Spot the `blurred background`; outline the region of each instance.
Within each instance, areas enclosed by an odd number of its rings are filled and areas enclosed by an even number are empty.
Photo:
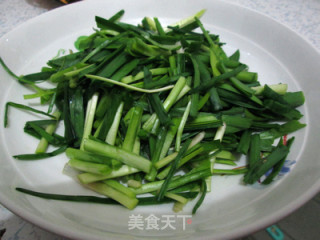
[[[252,0],[225,0],[257,11],[261,13],[265,14],[283,24],[304,37],[320,51],[320,0],[266,0],[262,1]],[[266,229],[263,229],[246,237],[242,237],[241,240],[267,240],[274,239],[279,240],[283,239],[294,240],[315,240],[320,239],[320,193],[299,209],[290,215]],[[29,19],[51,10],[76,1],[66,0],[0,0],[0,37]],[[25,221],[0,205],[0,240],[32,240],[36,239],[41,240],[67,240],[64,238],[45,231]]]

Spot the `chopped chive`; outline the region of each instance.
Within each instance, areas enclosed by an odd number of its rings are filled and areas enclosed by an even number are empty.
[[[126,150],[106,144],[98,142],[93,140],[88,139],[84,139],[84,150],[94,153],[95,153],[115,159],[120,161],[132,167],[137,168],[143,171],[148,173],[150,171],[151,165],[150,161],[146,159],[145,158]]]
[[[251,134],[249,130],[247,130],[243,132],[241,136],[239,144],[237,148],[237,152],[239,152],[246,155],[249,149],[251,137]]]
[[[95,163],[89,162],[84,161],[73,158],[68,161],[68,163],[69,165],[74,168],[85,172],[88,172],[96,174],[107,174],[111,172],[111,168],[107,165],[99,163]]]
[[[29,111],[43,115],[47,116],[51,118],[55,119],[56,117],[52,115],[45,112],[41,111],[38,110],[25,105],[12,102],[7,102],[5,107],[4,122],[4,127],[7,127],[8,125],[8,112],[9,106],[12,107],[20,109]]]
[[[140,170],[136,168],[127,166],[128,165],[123,165],[123,166],[116,170],[113,170],[108,174],[103,175],[99,174],[86,173],[82,173],[78,175],[78,179],[79,179],[81,183],[85,184],[93,182],[101,181],[102,180],[115,178],[124,176],[139,172]]]
[[[156,177],[157,173],[157,169],[155,166],[155,165],[159,160],[162,148],[166,139],[167,130],[164,126],[163,128],[161,128],[156,140],[155,145],[156,143],[156,147],[153,152],[152,155],[151,161],[152,165],[150,172],[147,174],[146,173],[145,179],[149,181],[154,181]]]
[[[215,85],[216,84],[222,81],[230,78],[233,76],[234,76],[246,68],[248,67],[246,65],[242,65],[233,70],[228,72],[226,72],[218,76],[213,78],[212,81],[205,83],[198,87],[191,90],[189,93],[190,94],[197,92],[198,92],[209,89]]]
[[[195,205],[192,210],[192,214],[195,214],[203,202],[207,192],[207,186],[206,181],[202,180],[201,185],[201,191],[202,193],[200,197]]]
[[[191,107],[191,101],[189,101],[184,113],[180,122],[177,132],[176,138],[175,151],[179,152],[180,148],[181,140],[183,131],[189,115]]]
[[[61,113],[57,111],[58,112],[56,112],[52,114],[57,120],[57,122],[52,124],[48,125],[45,130],[48,134],[52,135],[55,130],[57,126],[59,117],[60,117]],[[36,149],[35,153],[42,153],[46,151],[49,143],[48,142],[46,138],[42,137]]]
[[[134,91],[148,93],[153,93],[165,91],[172,89],[175,86],[170,85],[162,88],[154,89],[145,89],[136,87],[126,84],[125,84],[121,82],[115,81],[111,79],[106,78],[98,76],[87,74],[86,77],[97,80],[103,81],[116,85],[129,89]]]
[[[115,180],[109,179],[111,180],[104,180],[103,182],[109,186],[125,194],[126,195],[131,198],[135,198],[136,196],[136,195],[130,188],[126,187],[117,181]]]
[[[13,73],[5,63],[1,57],[0,58],[0,64],[8,74],[17,80],[22,83],[27,83],[32,84],[32,82],[27,80],[22,77],[18,77],[15,73]]]
[[[163,198],[166,193],[172,178],[175,172],[177,167],[180,160],[183,156],[187,150],[191,141],[192,140],[189,140],[185,142],[183,146],[179,151],[176,158],[175,159],[172,165],[167,177],[163,183],[160,190],[158,195],[158,199],[159,201]]]
[[[85,123],[84,127],[83,136],[81,143],[80,149],[83,150],[84,139],[85,140],[91,134],[93,123],[95,112],[98,100],[99,94],[97,93],[95,93],[88,102],[86,115],[85,119]]]
[[[124,105],[124,104],[125,103],[121,102],[115,114],[113,122],[109,129],[108,133],[106,137],[105,142],[111,145],[114,145],[116,140],[117,135],[119,126],[120,124],[121,117]]]
[[[86,184],[85,186],[90,189],[101,194],[111,198],[120,203],[129,209],[131,209],[135,208],[139,201],[137,200],[139,199],[133,198],[128,196],[122,192],[104,183],[89,183],[91,184]]]
[[[51,152],[42,153],[30,154],[24,154],[16,155],[12,156],[16,159],[21,160],[38,160],[50,157],[53,157],[64,152],[66,150],[67,146],[63,146]]]
[[[190,116],[194,118],[197,116],[199,108],[199,93],[195,93],[191,95],[191,103],[190,112]],[[193,84],[193,88],[197,88],[200,84],[200,74],[198,64],[194,57],[190,56],[190,58],[191,58],[194,70]]]
[[[143,110],[140,106],[135,106],[131,117],[130,123],[129,123],[125,138],[123,142],[122,148],[125,150],[130,151],[132,151],[134,146],[135,141],[140,127]]]

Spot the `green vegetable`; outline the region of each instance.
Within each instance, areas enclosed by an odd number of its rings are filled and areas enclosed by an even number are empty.
[[[195,206],[193,207],[192,214],[195,214],[198,209],[203,202],[205,198],[207,191],[207,186],[206,181],[202,180],[201,190],[202,194],[200,198],[198,200]]]
[[[211,189],[211,175],[244,175],[243,182],[248,185],[255,184],[261,179],[263,184],[271,184],[281,170],[293,144],[293,137],[286,142],[282,139],[306,126],[299,121],[303,117],[298,107],[305,102],[303,91],[287,92],[288,84],[260,85],[258,73],[249,71],[249,66],[241,62],[241,53],[238,49],[229,57],[224,51],[219,36],[209,32],[199,18],[204,14],[204,10],[167,27],[163,26],[159,18],[146,16],[138,26],[120,21],[125,11],[121,10],[107,19],[99,16],[95,18],[97,28],[91,35],[78,38],[75,44],[78,51],[51,59],[41,71],[21,76],[14,74],[0,57],[0,63],[10,76],[35,92],[24,96],[25,100],[39,98],[40,104],[48,106],[48,111],[41,111],[23,104],[7,102],[4,114],[4,127],[8,126],[9,106],[41,115],[47,119],[26,122],[24,131],[40,141],[35,154],[24,154],[13,156],[20,160],[38,160],[65,152],[69,159],[67,166],[76,170],[78,183],[106,197],[101,198],[90,196],[71,196],[36,192],[21,188],[16,189],[21,192],[46,199],[113,204],[120,204],[132,210],[135,206],[174,202],[174,211],[179,211],[200,192],[199,198],[192,211],[194,215]],[[241,153],[247,156],[247,164],[241,167],[236,160]],[[55,131],[60,121],[64,123],[64,135],[60,136]],[[55,86],[47,90],[37,85],[45,81],[49,82]],[[138,195],[147,193],[153,196],[140,198]],[[47,153],[48,146],[53,146],[57,149]],[[216,164],[222,164],[226,167],[218,168]],[[273,144],[279,139],[278,145]]]

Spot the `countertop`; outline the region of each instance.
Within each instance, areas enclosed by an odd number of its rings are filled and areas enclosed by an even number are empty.
[[[225,0],[225,1],[238,4],[266,15],[285,25],[297,33],[302,36],[320,51],[320,0],[246,0]],[[318,239],[320,235],[320,230],[318,225],[320,221],[320,193],[317,196],[295,212],[286,218],[275,224],[284,232],[285,239],[298,239],[311,240]],[[0,3],[0,37],[26,21],[41,14],[63,5],[57,1],[49,0],[2,0]],[[36,239],[43,240],[66,240],[64,238],[48,232],[37,227],[25,221],[0,205],[0,240],[7,240],[11,239],[28,240]],[[263,230],[241,239],[249,239],[266,240],[272,238]],[[1,239],[1,230],[6,230]]]

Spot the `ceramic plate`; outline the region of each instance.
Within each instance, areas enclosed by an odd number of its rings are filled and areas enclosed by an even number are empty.
[[[39,71],[46,61],[56,55],[59,49],[74,49],[73,42],[81,35],[89,34],[95,26],[94,15],[109,17],[122,8],[126,11],[123,21],[137,23],[145,16],[158,17],[163,24],[169,24],[189,16],[202,9],[208,9],[202,20],[205,26],[213,33],[219,34],[222,41],[227,43],[225,49],[227,53],[231,53],[237,49],[241,49],[241,61],[249,65],[250,69],[259,73],[259,80],[263,83],[288,83],[290,91],[303,90],[306,97],[306,104],[300,109],[304,115],[302,121],[308,124],[306,128],[296,133],[296,140],[288,159],[290,173],[282,176],[267,188],[257,184],[253,186],[242,186],[240,176],[225,176],[213,177],[212,190],[195,216],[190,215],[193,204],[188,204],[184,211],[173,215],[172,205],[164,205],[153,207],[138,207],[132,212],[120,206],[112,206],[43,200],[16,192],[14,187],[22,187],[45,192],[71,194],[91,194],[61,172],[67,160],[64,155],[40,161],[17,161],[10,156],[17,154],[32,153],[38,142],[22,132],[25,120],[38,119],[38,116],[13,109],[9,112],[9,128],[3,129],[3,117],[1,117],[0,200],[7,208],[29,221],[45,229],[70,238],[81,239],[148,239],[152,236],[161,239],[220,239],[240,237],[267,226],[294,211],[318,192],[320,188],[320,165],[318,149],[320,140],[319,127],[320,110],[318,106],[320,93],[319,71],[320,55],[309,43],[288,28],[265,16],[245,8],[220,1],[140,0],[123,0],[121,1],[85,1],[56,9],[27,22],[0,39],[0,55],[10,68],[19,75]],[[31,91],[21,86],[0,68],[0,77],[1,93],[0,98],[2,113],[7,100],[39,107],[37,101],[24,102],[23,95]],[[157,219],[159,230],[151,229],[148,220]],[[131,225],[137,222],[137,218],[141,220],[142,230]],[[169,220],[171,226],[166,226]]]

